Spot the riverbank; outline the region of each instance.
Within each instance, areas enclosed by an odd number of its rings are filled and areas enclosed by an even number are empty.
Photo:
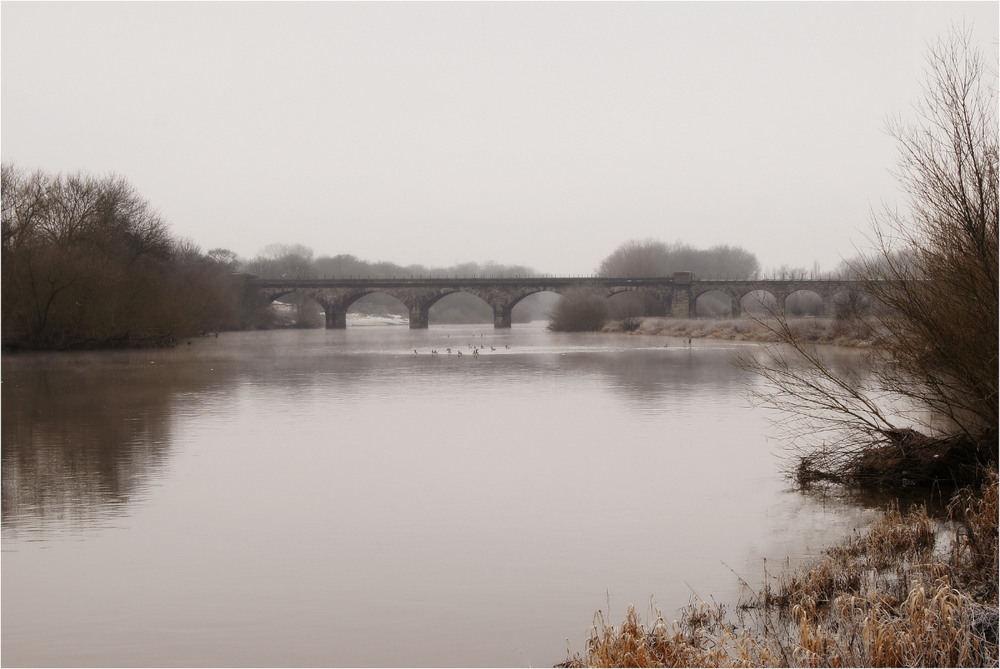
[[[955,492],[944,513],[931,514],[926,504],[904,510],[899,502],[886,507],[869,528],[826,550],[821,558],[793,571],[786,563],[776,576],[765,569],[761,586],[752,588],[744,582],[745,594],[738,602],[693,601],[671,621],[658,610],[645,621],[630,607],[624,621],[616,625],[598,612],[583,653],[571,653],[561,667],[756,666],[998,666],[998,530],[997,473],[991,467],[976,485]],[[764,323],[748,319],[689,319],[647,318],[635,323],[611,323],[604,331],[669,337],[777,342],[781,339]],[[862,348],[877,347],[881,339],[855,322],[830,319],[799,318],[787,321],[796,338],[814,343]],[[846,490],[841,486],[823,482],[813,487],[825,490]]]
[[[622,625],[614,626],[598,614],[583,655],[573,654],[560,667],[838,666],[928,666],[977,667],[998,665],[998,504],[996,471],[984,487],[956,492],[943,519],[931,519],[925,505],[904,512],[893,504],[865,531],[826,551],[824,557],[796,571],[786,569],[776,578],[765,572],[763,585],[734,606],[696,601],[681,611],[679,618],[668,623],[658,611],[656,621],[643,622],[631,607]]]
[[[639,319],[637,327],[631,328],[636,323],[618,320],[609,322],[601,331],[608,332],[696,339],[700,338],[768,342],[779,342],[777,334],[768,327],[767,321],[758,321],[751,318],[727,319],[687,319],[646,317]],[[800,340],[821,344],[866,348],[879,345],[880,335],[858,321],[829,318],[806,318],[789,318],[788,325]]]

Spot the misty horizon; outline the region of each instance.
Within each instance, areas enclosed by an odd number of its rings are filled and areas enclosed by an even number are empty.
[[[955,27],[968,26],[974,41],[996,55],[998,8],[993,2],[735,3],[6,3],[2,4],[2,160],[32,171],[123,175],[158,210],[173,232],[206,250],[224,246],[249,259],[271,244],[301,244],[323,255],[351,254],[369,261],[447,267],[464,262],[520,264],[551,275],[587,275],[618,245],[630,239],[680,240],[702,249],[727,243],[754,251],[763,267],[819,265],[826,272],[865,245],[872,210],[906,205],[892,177],[897,147],[884,128],[889,117],[912,118],[923,75],[926,46]]]

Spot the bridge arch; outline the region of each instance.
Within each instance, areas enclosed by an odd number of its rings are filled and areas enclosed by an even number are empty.
[[[548,319],[554,308],[563,297],[559,292],[551,290],[541,290],[524,296],[511,306],[511,319],[512,325],[521,322],[530,322]]]
[[[493,307],[481,297],[466,291],[458,291],[437,297],[428,307],[428,320],[436,322],[459,323],[488,323],[493,321]]]
[[[742,295],[734,289],[722,286],[711,286],[703,290],[693,291],[693,297],[694,313],[695,317],[733,318],[738,317],[738,308]]]
[[[664,317],[671,314],[673,305],[672,292],[640,287],[616,286],[606,292],[606,298],[611,313],[614,318],[640,317],[644,316],[657,317]]]
[[[321,290],[295,287],[280,289],[274,289],[263,291],[260,297],[264,303],[280,313],[276,314],[278,318],[291,319],[295,322],[295,327],[320,327],[328,318],[330,304]],[[297,311],[293,314],[282,307],[278,307],[276,303],[289,306]],[[309,313],[308,305],[312,302],[320,308]],[[283,310],[286,314],[280,314]]]
[[[408,313],[408,307],[396,297],[380,290],[368,293],[355,299],[344,307],[344,311],[347,316],[354,314],[378,314],[405,317]]]
[[[820,317],[826,315],[828,299],[819,292],[810,288],[799,288],[786,295],[783,302],[783,312],[786,316],[799,317],[805,316]]]
[[[741,313],[760,318],[765,317],[777,313],[779,306],[779,302],[777,296],[770,291],[761,289],[755,289],[747,292],[742,295],[739,302]]]
[[[831,309],[827,311],[827,316],[841,319],[845,319],[863,316],[869,312],[872,301],[870,296],[863,291],[852,287],[844,287],[832,293],[830,300]]]
[[[272,296],[268,302],[271,310],[272,316],[281,327],[308,328],[322,327],[325,321],[325,312],[326,308],[311,291],[291,290],[278,295]]]
[[[527,298],[540,293],[547,292],[562,296],[564,291],[557,288],[538,286],[533,286],[511,291],[498,292],[492,295],[489,301],[494,309],[494,324],[496,328],[510,328],[513,323],[513,312],[515,307]]]
[[[513,291],[500,295],[494,296],[497,319],[495,327],[511,327],[514,309],[528,298],[545,293],[563,297],[569,292],[580,289],[578,285],[560,286],[562,287],[542,286],[532,287],[517,291]],[[665,313],[669,313],[670,295],[662,291],[637,289],[632,287],[616,287],[600,290],[601,297],[609,301],[617,295],[637,295],[643,299],[657,300],[660,305],[666,295],[666,307],[660,307]]]

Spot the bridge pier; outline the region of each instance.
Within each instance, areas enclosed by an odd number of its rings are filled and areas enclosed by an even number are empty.
[[[494,306],[494,329],[510,329],[512,325],[511,309],[510,311],[499,306]]]
[[[776,300],[775,309],[775,316],[783,316],[786,311],[786,306],[785,302],[790,293],[786,290],[771,290]]]
[[[341,310],[336,310],[331,307],[328,307],[325,312],[326,329],[346,329],[346,312]]]
[[[696,316],[691,310],[692,302],[690,288],[676,288],[671,297],[671,311],[670,315],[675,318],[692,318]]]
[[[420,305],[409,305],[409,329],[427,329],[429,326],[429,309],[425,308]]]

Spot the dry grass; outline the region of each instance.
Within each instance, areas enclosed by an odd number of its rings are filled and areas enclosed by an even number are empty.
[[[747,644],[753,647],[753,640],[747,634],[738,634],[722,626],[722,635],[712,632],[718,624],[718,610],[703,603],[691,606],[688,611],[689,619],[684,623],[667,623],[658,610],[653,625],[645,625],[630,604],[624,622],[617,627],[610,624],[600,611],[596,616],[585,656],[573,655],[560,667],[688,667],[731,666],[730,648],[741,649]],[[742,652],[748,656],[753,655],[753,649],[749,648]]]
[[[947,530],[935,533],[935,523],[921,506],[903,512],[893,504],[867,529],[828,551],[821,560],[795,571],[786,568],[778,578],[765,573],[765,582],[730,614],[724,606],[695,602],[683,609],[680,619],[668,624],[657,610],[654,622],[645,625],[631,606],[622,625],[613,627],[599,612],[583,655],[573,654],[562,666],[630,666],[641,667],[760,666],[853,667],[896,666],[997,666],[997,581],[998,505],[996,472],[991,472],[990,482],[979,489],[959,491],[949,508],[950,518],[937,524]]]

